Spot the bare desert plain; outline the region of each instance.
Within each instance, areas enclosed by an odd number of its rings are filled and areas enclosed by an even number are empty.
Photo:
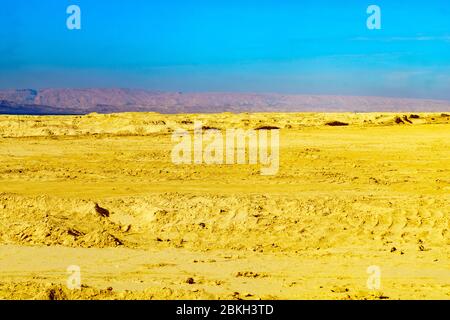
[[[5,299],[450,299],[450,115],[443,113],[250,113],[195,114],[121,113],[77,116],[0,116],[0,298]],[[260,175],[260,165],[241,164],[227,165],[176,165],[171,160],[172,132],[178,128],[192,130],[193,121],[201,121],[207,127],[222,130],[229,128],[256,129],[264,127],[278,127],[280,131],[280,166],[276,176]],[[70,266],[79,266],[82,287],[76,290],[67,286]],[[379,270],[379,286],[369,286],[373,266]]]

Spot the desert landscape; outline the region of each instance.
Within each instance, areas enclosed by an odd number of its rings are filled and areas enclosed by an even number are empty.
[[[0,299],[402,299],[450,299],[450,114],[441,112],[425,113],[272,113],[164,114],[146,112],[132,113],[45,116],[1,115],[0,123]],[[174,165],[170,157],[172,147],[171,134],[177,128],[192,130],[193,121],[200,121],[210,128],[225,130],[229,128],[255,129],[267,127],[280,129],[280,167],[276,176],[261,176],[259,165]],[[73,290],[67,286],[68,266],[80,267],[81,289]],[[380,267],[380,288],[368,288],[369,266]]]

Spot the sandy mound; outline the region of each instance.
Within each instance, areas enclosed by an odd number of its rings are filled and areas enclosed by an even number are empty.
[[[0,116],[0,136],[5,137],[20,137],[39,136],[57,139],[73,136],[91,136],[95,138],[99,138],[112,135],[121,137],[132,136],[145,136],[159,134],[167,134],[178,128],[193,130],[194,117],[186,120],[187,116],[182,114],[166,115],[155,113],[136,113],[102,114],[93,113],[83,116],[55,116],[46,118],[33,116],[22,116],[18,121],[17,116]],[[450,123],[450,117],[440,113],[418,113],[419,118],[408,118],[407,114],[399,115],[388,113],[291,113],[286,115],[275,113],[242,113],[234,114],[229,112],[215,115],[195,115],[195,120],[203,123],[204,130],[208,129],[245,128],[243,129],[259,128],[293,130],[308,127],[317,127],[322,125],[333,126],[341,126],[346,124],[350,126],[387,126],[407,122],[413,124],[427,124]]]
[[[426,201],[419,198],[400,199],[389,203],[368,196],[340,197],[319,196],[311,197],[273,196],[269,197],[257,195],[243,196],[197,196],[174,193],[167,194],[142,197],[133,197],[105,200],[103,206],[111,209],[111,216],[107,218],[98,214],[95,205],[90,200],[74,200],[49,197],[27,198],[9,194],[2,194],[0,200],[2,218],[1,241],[7,244],[50,245],[63,245],[73,247],[114,247],[119,246],[148,248],[159,247],[190,248],[194,250],[225,249],[261,252],[295,252],[317,248],[325,249],[337,246],[345,246],[370,241],[372,247],[388,251],[395,245],[410,251],[419,250],[420,247],[450,245],[448,218],[434,206],[442,208],[450,205],[448,201],[434,201],[432,205],[426,205]],[[246,234],[246,240],[242,241],[241,235]],[[402,209],[408,206],[419,209]]]
[[[123,245],[123,241],[119,239],[123,234],[122,227],[99,215],[96,211],[95,204],[90,201],[57,199],[47,196],[43,196],[35,198],[26,198],[11,194],[2,193],[0,197],[0,213],[1,217],[0,242],[6,244],[20,243],[30,245],[63,245],[73,247],[113,247]]]

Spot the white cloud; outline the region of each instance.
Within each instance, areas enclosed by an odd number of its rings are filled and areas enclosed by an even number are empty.
[[[402,41],[441,41],[450,42],[450,36],[447,35],[443,36],[424,36],[420,35],[422,36],[402,37],[359,37],[353,38],[350,40],[357,41],[381,41],[385,42]]]

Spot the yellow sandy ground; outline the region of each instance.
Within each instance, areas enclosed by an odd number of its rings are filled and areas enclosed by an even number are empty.
[[[422,114],[397,124],[395,118],[403,119],[403,114],[317,114],[311,113],[265,114],[173,115],[127,113],[107,115],[29,117],[0,115],[0,298],[17,299],[385,299],[450,299],[450,117],[444,113]],[[255,128],[266,125],[281,127],[280,171],[277,176],[260,176],[260,165],[174,165],[171,161],[171,132],[179,127],[191,130],[193,120],[201,120],[207,126],[217,128]],[[70,290],[66,287],[67,269],[71,264],[81,267],[82,290]],[[373,265],[381,269],[381,289],[367,288],[367,268]],[[94,208],[96,203],[110,212],[110,217],[101,217]],[[329,121],[345,121],[349,126],[326,126]]]

